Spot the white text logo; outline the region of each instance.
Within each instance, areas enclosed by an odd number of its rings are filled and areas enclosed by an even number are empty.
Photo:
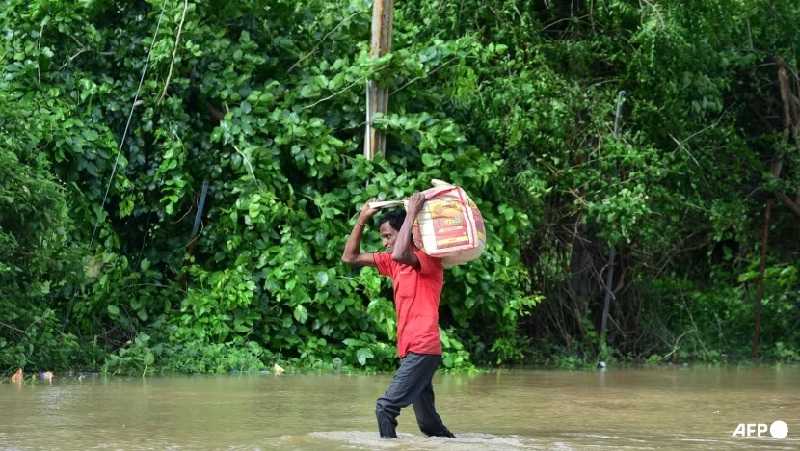
[[[786,422],[778,420],[769,425],[761,423],[742,423],[737,426],[732,435],[733,438],[755,438],[770,437],[778,439],[783,439],[787,437],[788,433],[788,426]],[[769,431],[769,435],[765,435],[767,431]]]

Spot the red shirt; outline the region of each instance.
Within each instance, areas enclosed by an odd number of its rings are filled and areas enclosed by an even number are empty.
[[[443,268],[439,259],[428,255],[416,249],[415,254],[420,264],[420,269],[393,260],[390,253],[383,252],[373,254],[374,260],[380,274],[391,278],[393,283],[395,307],[397,318],[397,353],[402,358],[408,353],[442,355],[439,331],[439,311],[440,295],[443,284]]]

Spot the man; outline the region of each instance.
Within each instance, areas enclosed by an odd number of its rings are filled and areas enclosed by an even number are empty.
[[[423,194],[415,193],[409,200],[406,213],[395,211],[384,215],[379,222],[380,237],[387,252],[371,253],[360,253],[360,244],[363,227],[377,211],[365,203],[345,246],[341,261],[354,266],[375,266],[380,274],[392,279],[397,320],[397,351],[401,364],[385,393],[376,402],[376,414],[381,438],[396,438],[397,417],[401,409],[412,403],[419,428],[426,436],[455,437],[444,425],[435,409],[432,378],[441,361],[441,346],[439,336],[438,311],[443,279],[443,268],[439,259],[429,256],[414,247],[412,236],[413,221],[425,201]]]

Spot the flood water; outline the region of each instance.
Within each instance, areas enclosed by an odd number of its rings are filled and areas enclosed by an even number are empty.
[[[475,375],[439,375],[434,379],[437,409],[456,439],[425,438],[417,429],[412,408],[399,415],[398,440],[378,440],[373,405],[392,375],[264,375],[142,378],[56,378],[53,384],[0,385],[0,449],[201,449],[408,450],[647,449],[800,449],[800,367],[684,367],[576,372],[545,370],[507,370]],[[740,422],[770,424],[779,419],[788,424],[788,437],[779,440],[765,433],[759,438],[731,437]]]

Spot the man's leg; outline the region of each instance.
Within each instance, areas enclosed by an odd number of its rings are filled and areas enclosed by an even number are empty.
[[[435,397],[431,381],[429,381],[418,397],[413,403],[413,407],[419,428],[421,432],[428,436],[432,436],[454,438],[455,436],[444,426],[440,417],[435,408]]]
[[[396,417],[400,414],[400,409],[407,406],[415,401],[423,390],[429,384],[433,373],[438,366],[440,356],[429,356],[410,353],[401,360],[401,365],[383,396],[376,401],[376,414],[381,438],[396,438],[395,429],[397,425]]]

